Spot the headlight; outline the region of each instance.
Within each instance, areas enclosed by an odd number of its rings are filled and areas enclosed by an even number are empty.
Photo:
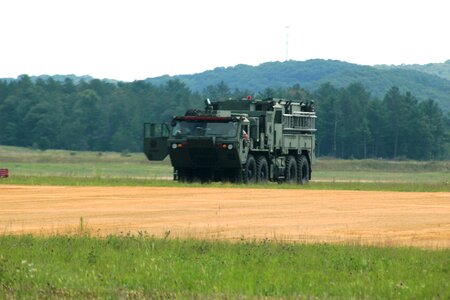
[[[234,146],[233,144],[228,144],[225,143],[221,144],[217,144],[217,147],[222,148],[224,150],[231,150],[235,147]]]
[[[172,149],[176,149],[177,148],[177,144],[175,143],[174,143],[171,145]]]

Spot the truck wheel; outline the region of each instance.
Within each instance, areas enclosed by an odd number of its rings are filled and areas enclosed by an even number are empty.
[[[256,165],[256,181],[259,183],[265,183],[268,181],[269,175],[269,169],[267,160],[265,156],[260,156],[257,158]]]
[[[309,164],[307,159],[306,156],[302,155],[300,155],[297,159],[297,165],[298,175],[297,173],[298,183],[300,184],[304,184],[308,183],[309,179]]]
[[[233,183],[237,183],[239,184],[243,182],[243,172],[241,168],[236,170],[231,171],[230,180]]]
[[[178,169],[177,172],[177,178],[178,182],[184,182],[185,178],[182,170],[180,169]]]
[[[249,154],[247,160],[245,167],[245,171],[244,175],[245,183],[255,183],[256,181],[256,162],[254,156],[251,154]]]
[[[295,157],[291,155],[290,155],[286,158],[285,165],[285,182],[291,184],[297,183],[297,165]]]
[[[183,183],[186,182],[190,182],[190,172],[186,169],[178,169],[177,174],[178,172],[178,181]]]

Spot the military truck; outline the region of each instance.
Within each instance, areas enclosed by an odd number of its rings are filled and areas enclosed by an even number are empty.
[[[262,183],[270,181],[304,184],[310,180],[315,157],[315,114],[313,101],[293,101],[272,98],[262,100],[249,98],[212,102],[207,98],[204,110],[189,110],[182,116],[175,116],[170,123],[144,123],[144,151],[149,161],[164,160],[168,154],[174,170],[174,179],[182,182],[203,181],[225,181],[239,183]]]

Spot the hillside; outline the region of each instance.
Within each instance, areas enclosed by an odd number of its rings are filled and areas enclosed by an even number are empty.
[[[314,91],[323,83],[328,82],[339,88],[345,87],[354,82],[361,82],[366,90],[370,92],[372,97],[381,99],[392,86],[398,86],[401,92],[409,91],[420,100],[426,100],[430,98],[436,101],[445,112],[450,112],[450,59],[444,63],[433,63],[422,65],[383,65],[369,66],[353,64],[341,61],[314,59],[316,60],[277,62],[268,62],[257,66],[239,65],[232,67],[219,67],[202,73],[170,76],[166,75],[147,79],[145,81],[158,86],[162,85],[172,79],[180,79],[192,92],[202,92],[207,86],[214,86],[223,81],[229,88],[257,93],[268,88],[286,88],[298,84],[307,90]],[[69,78],[75,85],[81,81],[88,82],[94,79],[88,75],[79,77],[74,75],[42,75],[40,76],[29,76],[32,81],[52,79],[60,83]],[[102,79],[103,82],[115,84],[120,83],[112,79]],[[8,78],[2,78],[3,82],[12,82],[18,79]]]
[[[376,68],[385,69],[389,69],[398,68],[408,70],[414,70],[438,76],[448,80],[450,80],[450,60],[445,61],[447,62],[441,63],[431,63],[423,65],[416,64],[406,65],[379,65],[375,66]]]
[[[402,92],[409,91],[415,95],[419,100],[433,99],[441,106],[444,111],[450,111],[450,80],[422,71],[398,67],[394,68],[363,66],[335,60],[322,60],[275,62],[268,62],[258,66],[240,65],[233,67],[221,68],[190,75],[164,76],[146,79],[152,84],[160,85],[171,79],[178,78],[194,91],[202,91],[208,86],[217,84],[222,81],[232,89],[247,90],[254,92],[262,91],[267,88],[285,88],[297,84],[309,90],[315,90],[323,83],[328,82],[337,87],[344,87],[354,82],[360,82],[370,92],[373,97],[382,98],[392,86],[398,86]]]

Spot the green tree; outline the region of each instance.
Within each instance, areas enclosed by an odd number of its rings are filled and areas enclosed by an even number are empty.
[[[387,141],[386,150],[390,152],[388,155],[393,158],[397,158],[399,149],[400,140],[406,128],[406,119],[405,121],[406,109],[404,103],[404,98],[401,94],[399,88],[394,86],[387,93],[384,98],[384,104],[386,108],[386,116],[387,126],[390,128],[386,137]]]
[[[230,89],[227,84],[226,85],[224,81],[220,81],[217,85],[210,85],[206,87],[203,93],[204,93],[206,97],[211,99],[215,101],[229,99],[227,98],[231,98],[232,94]]]
[[[317,142],[319,155],[328,155],[337,156],[337,146],[339,134],[339,126],[341,126],[342,120],[342,113],[341,108],[338,104],[339,90],[329,83],[325,83],[320,86],[315,95],[317,101],[315,105],[317,117]]]
[[[57,102],[51,103],[47,101],[42,101],[33,106],[28,112],[24,120],[24,125],[31,131],[31,141],[32,145],[37,145],[41,149],[58,148],[56,137],[61,126],[61,117],[62,111]]]
[[[367,109],[367,116],[368,128],[370,132],[369,147],[369,154],[367,155],[377,158],[384,156],[387,154],[382,150],[386,148],[386,134],[389,129],[386,119],[387,118],[386,111],[384,104],[379,100],[373,100],[369,102]]]
[[[368,93],[360,83],[353,83],[341,91],[340,96],[340,100],[341,110],[343,115],[342,122],[341,157],[346,158],[352,157],[359,158],[366,158],[368,142],[370,139],[370,132],[367,117],[367,109],[370,98]]]
[[[428,138],[424,138],[420,141],[423,148],[422,159],[436,159],[440,158],[440,154],[445,151],[444,137],[445,139],[444,116],[442,111],[439,107],[432,99],[419,103],[419,109],[419,118],[421,118],[421,126],[423,126],[425,134],[429,137]]]
[[[19,117],[17,110],[18,103],[19,101],[18,97],[14,95],[9,95],[0,105],[0,144],[9,145],[20,145],[21,141],[19,135],[21,123]]]

